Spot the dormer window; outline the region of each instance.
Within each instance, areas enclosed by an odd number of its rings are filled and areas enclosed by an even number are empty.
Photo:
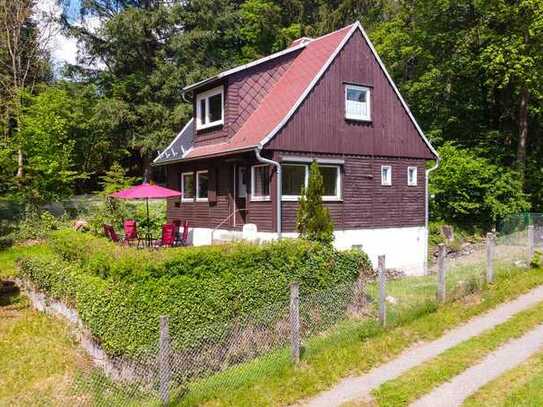
[[[197,129],[203,129],[224,124],[224,102],[223,104],[224,87],[220,86],[197,95],[196,102]]]
[[[345,118],[350,120],[371,121],[370,88],[356,85],[345,85]]]

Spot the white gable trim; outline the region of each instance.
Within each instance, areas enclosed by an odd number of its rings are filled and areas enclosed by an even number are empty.
[[[371,41],[363,28],[359,22],[356,22],[357,26],[360,30],[363,36],[384,73],[388,81],[394,90],[396,94],[408,115],[415,126],[419,134],[430,150],[438,159],[439,157],[437,152],[426,137],[415,118],[411,112],[408,106],[391,77],[386,68],[375,49]]]
[[[166,151],[170,149],[186,130],[192,123],[194,120],[194,118],[191,118],[173,140],[153,161],[153,163],[155,163],[162,158],[162,157]],[[182,155],[183,157],[186,153],[182,146]]]
[[[331,64],[335,58],[355,31],[358,23],[352,26],[348,33],[343,39],[336,49],[313,79],[297,101],[289,111],[287,114],[271,132],[259,143],[259,148],[262,149],[264,145],[268,143],[276,134],[288,121],[304,100]],[[325,36],[329,35],[334,33],[330,33]]]
[[[279,131],[285,125],[302,103],[329,67],[341,50],[357,29],[359,29],[384,73],[388,81],[392,87],[409,117],[415,126],[419,134],[432,153],[439,159],[439,156],[424,134],[392,79],[381,60],[369,38],[358,20],[352,27],[349,32],[341,42],[336,49],[311,82],[298,100],[283,119],[279,123],[258,145],[261,150]]]

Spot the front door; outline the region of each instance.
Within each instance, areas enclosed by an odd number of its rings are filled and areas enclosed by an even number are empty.
[[[237,193],[236,200],[236,208],[238,212],[235,216],[236,216],[236,225],[239,226],[245,224],[246,218],[247,195],[248,191],[248,172],[247,167],[243,166],[237,166],[237,184],[236,189]]]

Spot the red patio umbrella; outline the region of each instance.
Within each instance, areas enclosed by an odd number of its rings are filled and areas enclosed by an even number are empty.
[[[181,197],[181,192],[156,185],[145,182],[143,184],[130,187],[111,194],[111,196],[118,199],[135,200],[146,200],[147,224],[147,237],[150,236],[149,208],[148,203],[149,199],[164,199],[177,197]]]

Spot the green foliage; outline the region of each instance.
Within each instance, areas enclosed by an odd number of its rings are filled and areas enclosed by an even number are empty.
[[[543,265],[543,252],[542,252],[539,250],[535,250],[533,257],[530,260],[530,267],[535,268],[541,268]]]
[[[484,158],[479,157],[468,151],[446,143],[439,151],[441,159],[440,167],[432,174],[430,188],[431,196],[431,212],[435,218],[463,225],[469,225],[475,222],[488,228],[496,224],[497,220],[516,213],[526,211],[530,205],[526,196],[522,191],[522,181],[515,172],[501,168]]]
[[[329,244],[333,241],[333,223],[328,209],[322,204],[322,196],[324,193],[324,187],[322,175],[320,173],[317,162],[313,161],[310,167],[310,171],[307,190],[302,189],[297,215],[296,227],[302,238],[313,241]]]
[[[110,194],[131,186],[135,183],[135,177],[128,177],[126,174],[126,170],[116,161],[105,174],[105,175],[101,177],[101,181],[100,184],[102,187],[101,195],[106,196],[110,195]]]
[[[158,339],[158,321],[160,315],[169,314],[173,332],[179,333],[179,343],[189,345],[203,336],[218,333],[209,325],[227,321],[270,304],[288,302],[290,281],[298,281],[303,295],[356,279],[360,272],[370,272],[371,266],[366,255],[358,250],[340,252],[327,245],[323,246],[302,240],[286,240],[259,246],[243,243],[232,245],[175,249],[153,252],[122,248],[90,235],[62,230],[53,236],[50,246],[55,255],[25,257],[20,262],[20,276],[31,281],[40,289],[75,306],[82,318],[107,351],[117,354],[133,353],[151,347]]]
[[[60,229],[67,227],[68,223],[67,219],[57,217],[47,211],[37,210],[29,207],[26,212],[24,217],[18,225],[16,232],[14,234],[15,239],[19,241],[32,240],[39,240],[47,238],[51,233]]]

